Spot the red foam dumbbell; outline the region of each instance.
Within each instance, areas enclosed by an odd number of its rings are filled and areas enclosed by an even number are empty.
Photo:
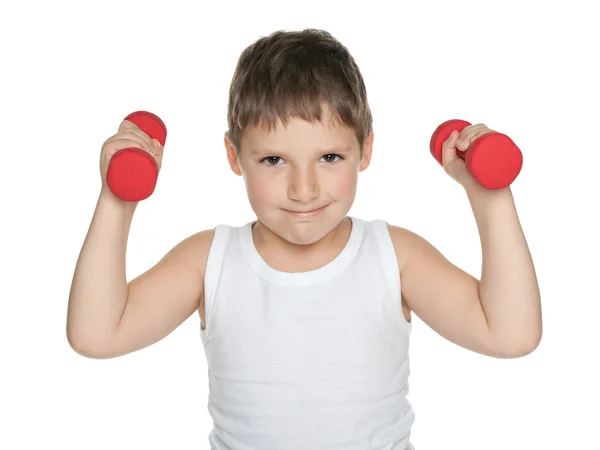
[[[492,190],[505,188],[514,181],[520,172],[523,162],[523,157],[521,151],[509,137],[501,133],[491,131],[475,139],[465,151],[458,150],[456,155],[463,159],[470,174],[484,187]],[[453,119],[445,122],[438,126],[431,137],[430,146],[431,155],[442,165],[442,145],[455,130],[460,132],[471,124],[465,120]]]
[[[156,184],[159,170],[156,162],[152,155],[142,149],[130,147],[118,151],[112,156],[107,170],[106,181],[108,186],[115,196],[125,201],[136,202],[148,198],[154,191]],[[137,111],[124,118],[136,125],[151,138],[157,139],[164,147],[167,133],[166,127],[162,120],[154,114],[146,111]]]

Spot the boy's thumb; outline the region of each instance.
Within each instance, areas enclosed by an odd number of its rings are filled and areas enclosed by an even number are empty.
[[[157,139],[152,139],[152,144],[154,149],[157,154],[162,154],[163,148]]]

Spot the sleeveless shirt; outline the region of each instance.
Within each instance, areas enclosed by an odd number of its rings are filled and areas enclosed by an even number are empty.
[[[367,221],[351,217],[352,227],[348,242],[340,253],[329,263],[315,270],[296,273],[276,271],[264,261],[253,244],[252,221],[240,227],[216,225],[205,272],[205,329],[200,331],[207,361],[209,385],[208,410],[214,425],[208,439],[213,450],[414,450],[410,442],[410,432],[415,414],[407,398],[409,370],[409,340],[411,325],[402,314],[398,263],[386,222],[379,220]]]

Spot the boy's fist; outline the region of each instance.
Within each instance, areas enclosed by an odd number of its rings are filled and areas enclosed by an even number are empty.
[[[495,131],[490,129],[483,123],[466,126],[462,131],[454,130],[442,146],[442,164],[445,171],[448,175],[464,187],[467,188],[476,183],[477,183],[473,176],[469,172],[465,163],[466,151],[474,140],[478,138],[491,133],[495,133]]]
[[[117,133],[104,142],[101,150],[100,163],[100,170],[102,182],[102,189],[108,188],[107,179],[107,173],[111,160],[115,154],[121,150],[129,148],[136,148],[146,152],[155,161],[158,171],[160,171],[164,148],[157,139],[153,139],[132,122],[128,120],[124,120],[121,124]]]

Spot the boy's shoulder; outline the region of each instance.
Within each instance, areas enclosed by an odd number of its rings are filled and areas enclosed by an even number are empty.
[[[196,232],[181,240],[177,245],[178,247],[185,248],[193,248],[196,250],[202,251],[203,250],[208,251],[214,237],[215,232],[215,228],[211,228],[202,230]]]
[[[210,228],[195,232],[178,242],[169,253],[180,256],[174,260],[176,265],[179,258],[179,263],[198,270],[203,275],[205,270],[208,256],[213,240],[215,232],[215,228]]]
[[[410,257],[412,251],[418,248],[425,240],[418,234],[404,227],[392,224],[386,221],[387,228],[396,253],[400,270],[402,269]]]
[[[406,279],[407,272],[414,272],[410,268],[419,267],[425,267],[432,264],[439,267],[440,265],[445,266],[447,261],[437,248],[421,235],[405,227],[394,225],[386,222],[390,237],[395,251],[401,278]]]
[[[454,268],[453,264],[450,264],[446,257],[428,240],[424,237],[416,232],[404,227],[390,224],[386,222],[389,232],[396,254],[401,275],[416,271],[411,269],[427,268],[428,270],[437,269],[444,271]]]

